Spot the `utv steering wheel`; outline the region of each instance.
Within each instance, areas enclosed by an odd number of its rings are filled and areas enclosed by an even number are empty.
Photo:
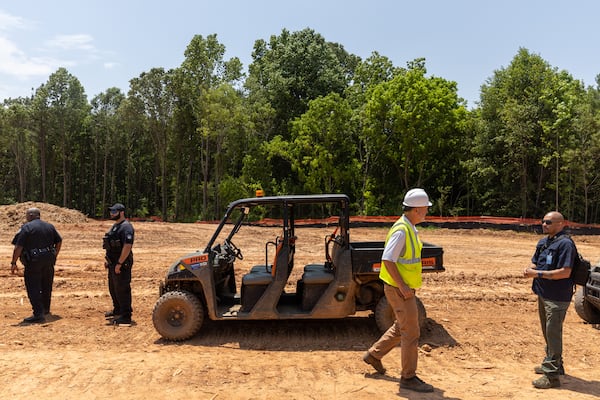
[[[232,256],[239,259],[239,260],[243,260],[243,256],[241,251],[231,240],[227,239],[225,239],[224,245],[225,243],[226,252]]]

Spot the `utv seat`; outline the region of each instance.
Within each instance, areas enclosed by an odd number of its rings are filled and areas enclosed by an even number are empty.
[[[260,298],[267,288],[274,280],[277,269],[277,261],[280,252],[283,247],[283,241],[279,241],[277,245],[272,265],[258,265],[251,268],[250,272],[242,277],[241,294],[241,312],[249,312]],[[274,242],[269,242],[266,246],[270,243],[274,244]]]
[[[331,235],[325,237],[325,250],[327,257],[327,262],[323,263],[308,264],[304,267],[304,271],[302,276],[298,283],[298,291],[301,301],[301,307],[303,311],[308,311],[312,310],[329,286],[335,279],[335,273],[334,260],[336,259],[340,249],[340,242],[332,239],[336,238],[337,227],[336,231]],[[333,247],[331,257],[329,255],[329,244],[333,242]]]
[[[304,268],[303,272],[306,273],[312,273],[316,272],[333,274],[334,272],[331,266],[326,263],[315,263],[313,264],[307,264]]]
[[[275,245],[275,253],[272,264],[264,264],[254,265],[250,270],[249,274],[254,274],[267,273],[274,277],[275,277],[276,267],[275,267],[277,263],[277,258],[283,246],[283,241],[277,237],[274,241],[270,241],[266,243],[265,248],[265,259],[268,259],[268,249],[269,245]]]
[[[332,235],[325,236],[325,252],[327,260],[325,263],[318,263],[308,264],[304,266],[304,272],[319,272],[323,274],[334,274],[334,264],[333,260],[336,259],[338,254],[340,250],[340,245],[339,241],[335,240],[336,237],[337,227],[336,230]],[[333,242],[333,247],[331,251],[331,257],[329,254],[329,244]],[[309,276],[309,280],[313,279]]]
[[[299,283],[301,302],[301,307],[303,311],[310,311],[316,304],[335,277],[332,269],[328,268],[323,264],[310,264],[305,266],[303,275]]]

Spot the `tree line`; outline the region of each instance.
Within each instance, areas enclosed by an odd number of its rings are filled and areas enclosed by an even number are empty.
[[[600,218],[600,74],[593,88],[552,66],[538,55],[521,47],[508,66],[497,70],[481,85],[480,102],[470,111],[457,93],[457,82],[427,74],[425,59],[415,59],[400,67],[375,51],[364,60],[309,29],[293,32],[285,30],[267,40],[256,40],[247,73],[238,58],[224,59],[225,48],[214,35],[194,36],[185,50],[183,63],[175,69],[153,68],[130,80],[128,93],[112,87],[88,100],[80,80],[61,67],[30,96],[4,100],[0,115],[0,200],[3,204],[35,200],[77,209],[93,217],[105,217],[108,206],[117,201],[125,203],[133,216],[157,215],[170,222],[220,219],[226,205],[235,198],[252,197],[259,188],[268,195],[289,194],[345,193],[350,196],[355,215],[398,215],[404,193],[411,187],[424,187],[435,202],[430,213],[445,216],[474,215],[539,217],[549,210],[559,209],[569,220],[596,224]]]

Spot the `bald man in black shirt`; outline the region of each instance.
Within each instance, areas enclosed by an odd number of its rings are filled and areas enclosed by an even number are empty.
[[[26,222],[17,232],[12,241],[14,247],[11,265],[11,273],[16,274],[18,269],[17,262],[18,258],[24,266],[24,279],[27,292],[33,311],[33,315],[24,319],[22,323],[43,323],[47,314],[50,314],[51,298],[54,274],[54,266],[63,240],[53,225],[40,219],[40,210],[36,208],[31,208],[26,211]]]

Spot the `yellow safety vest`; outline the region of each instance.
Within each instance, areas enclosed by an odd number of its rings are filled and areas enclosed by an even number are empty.
[[[403,280],[409,288],[416,289],[422,286],[422,270],[421,253],[423,245],[421,241],[413,229],[409,221],[403,216],[392,226],[388,233],[385,242],[386,246],[390,238],[394,233],[400,230],[404,230],[405,234],[405,244],[404,253],[395,263],[398,270]],[[379,277],[381,279],[389,285],[397,287],[397,285],[387,270],[384,263],[382,261]]]

